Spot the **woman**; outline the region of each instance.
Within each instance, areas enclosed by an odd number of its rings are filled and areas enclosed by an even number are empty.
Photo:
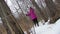
[[[37,17],[35,13],[34,14],[34,9],[31,7],[30,6],[27,16],[29,16],[31,18],[35,25],[36,27],[36,23],[38,27],[39,25],[37,19]]]

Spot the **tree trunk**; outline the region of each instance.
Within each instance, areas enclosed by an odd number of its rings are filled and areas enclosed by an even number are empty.
[[[0,0],[0,10],[1,8],[0,15],[1,19],[2,17],[3,24],[5,27],[7,31],[7,34],[14,34],[13,33],[14,32],[16,34],[24,34],[21,28],[14,17],[13,16],[9,8],[5,2],[4,0]],[[11,32],[12,32],[12,33],[11,33]]]
[[[49,12],[50,19],[50,23],[55,23],[56,19],[57,21],[58,16],[57,12],[59,11],[57,10],[56,6],[52,0],[45,0],[46,6],[48,7],[50,14]]]

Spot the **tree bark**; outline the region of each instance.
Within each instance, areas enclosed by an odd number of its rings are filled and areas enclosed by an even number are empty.
[[[7,34],[14,34],[13,33],[14,32],[16,34],[24,34],[21,28],[12,14],[9,8],[5,2],[4,0],[0,0],[0,7],[1,9],[0,14],[1,19],[2,17],[3,24],[5,27],[7,31]],[[12,33],[11,33],[11,32],[12,32]]]
[[[55,23],[57,20],[58,16],[57,12],[58,14],[58,11],[54,2],[52,1],[54,0],[45,0],[46,6],[48,7],[50,14],[49,12],[50,19],[50,23]]]

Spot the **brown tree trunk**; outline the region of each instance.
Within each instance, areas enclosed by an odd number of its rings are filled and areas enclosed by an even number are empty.
[[[48,8],[50,13],[49,12],[50,19],[50,23],[55,23],[55,21],[56,21],[58,17],[57,13],[58,11],[56,7],[56,6],[52,0],[45,0],[45,2]]]
[[[16,34],[24,34],[20,26],[19,27],[19,23],[18,25],[17,22],[15,18],[13,16],[9,8],[5,2],[4,0],[0,0],[0,10],[1,8],[0,15],[2,19],[3,23],[3,24],[5,27],[7,31],[7,34],[14,34],[13,33],[14,32]],[[11,33],[11,32],[12,32],[12,33]]]

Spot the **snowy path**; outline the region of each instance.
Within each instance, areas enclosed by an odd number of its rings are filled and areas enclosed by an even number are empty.
[[[49,24],[43,25],[42,26],[41,22],[39,27],[35,27],[35,30],[36,34],[60,34],[60,19],[54,24],[47,25]],[[33,28],[32,29],[33,31]]]

